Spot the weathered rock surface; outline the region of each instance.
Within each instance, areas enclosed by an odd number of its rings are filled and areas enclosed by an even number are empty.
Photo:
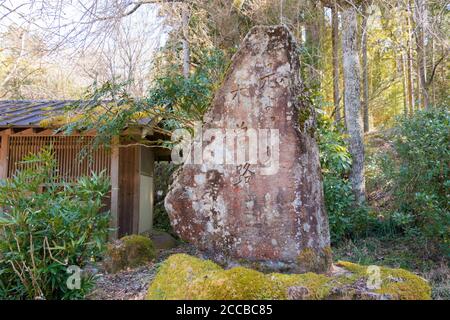
[[[237,267],[225,270],[213,262],[203,260],[184,254],[171,255],[161,266],[155,278],[148,289],[147,299],[156,300],[164,299],[189,300],[203,299],[218,300],[257,300],[266,299],[319,300],[324,299],[350,300],[431,300],[431,288],[425,280],[414,274],[405,270],[380,267],[379,286],[373,286],[373,282],[370,277],[370,267],[344,262],[337,263],[344,272],[321,274],[310,273],[300,274],[282,274],[278,273],[264,274],[254,270],[241,267]]]
[[[328,222],[324,206],[322,182],[317,144],[315,140],[315,118],[314,111],[307,97],[303,95],[299,72],[299,64],[295,41],[285,26],[255,27],[249,32],[236,55],[220,89],[204,119],[203,132],[216,127],[221,130],[203,136],[203,144],[199,146],[203,158],[201,163],[194,159],[198,145],[194,143],[191,149],[191,163],[185,163],[177,175],[165,200],[165,206],[169,214],[173,228],[181,238],[194,244],[210,258],[224,264],[246,264],[259,269],[278,270],[294,272],[326,272],[331,264]],[[258,136],[258,158],[255,162],[250,153],[256,146],[249,137],[256,129]],[[236,140],[228,140],[230,128],[237,136]],[[238,152],[248,152],[247,157],[244,161],[238,156]],[[222,151],[217,148],[222,142],[225,146]],[[249,136],[244,140],[240,140],[243,134]],[[270,139],[263,139],[270,133]]]

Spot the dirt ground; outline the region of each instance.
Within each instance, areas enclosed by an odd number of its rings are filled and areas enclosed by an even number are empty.
[[[160,263],[166,259],[169,255],[179,253],[186,253],[192,255],[199,255],[195,248],[187,244],[181,244],[175,248],[159,251],[156,261],[152,262],[147,265],[131,270],[125,270],[115,274],[99,273],[97,275],[96,287],[93,291],[87,298],[91,300],[143,300],[145,297],[150,283],[155,276]]]
[[[415,272],[428,280],[433,290],[433,299],[449,299],[450,295],[450,274],[448,265],[443,262],[440,263],[434,262],[424,257],[418,257],[413,253],[417,251],[400,242],[395,244],[370,238],[355,242],[351,242],[333,248],[335,260],[344,260],[367,265],[372,264],[384,265],[396,268],[403,268]],[[159,264],[166,259],[169,255],[179,253],[185,253],[196,256],[200,256],[199,252],[191,245],[187,244],[181,244],[175,248],[159,251],[156,261],[135,269],[122,271],[116,274],[98,273],[95,290],[86,298],[92,300],[142,300],[145,298],[149,285],[156,274]]]

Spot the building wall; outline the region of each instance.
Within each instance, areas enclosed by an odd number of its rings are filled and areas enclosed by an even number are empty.
[[[136,233],[138,229],[139,211],[139,146],[131,146],[129,147],[121,147],[119,150],[119,196],[118,229],[118,236],[121,237],[128,234]]]
[[[55,173],[56,181],[62,181],[75,182],[78,177],[94,172],[98,173],[104,171],[111,176],[112,188],[109,197],[105,200],[106,208],[111,208],[111,226],[118,232],[112,232],[111,237],[115,238],[130,234],[142,233],[151,231],[153,219],[153,197],[154,149],[135,145],[125,146],[126,142],[120,140],[120,147],[113,147],[112,150],[103,148],[88,148],[93,141],[93,136],[70,136],[54,135],[53,131],[49,130],[33,133],[33,129],[18,132],[8,129],[0,132],[0,178],[6,178],[13,175],[16,171],[24,169],[27,165],[19,163],[26,154],[39,152],[42,147],[52,145],[55,152],[58,169]],[[88,151],[88,156],[81,159],[77,155],[82,151]]]
[[[154,201],[153,197],[154,193],[154,153],[151,148],[140,147],[140,190],[139,229],[139,233],[151,232],[153,223],[153,207]]]

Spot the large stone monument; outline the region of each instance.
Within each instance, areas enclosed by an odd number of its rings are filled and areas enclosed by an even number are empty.
[[[187,160],[177,174],[164,202],[173,227],[181,238],[196,245],[209,258],[226,265],[248,265],[259,269],[289,272],[327,272],[331,264],[328,219],[325,211],[318,149],[315,138],[315,115],[312,105],[303,93],[299,72],[299,64],[295,41],[286,27],[282,26],[254,27],[243,41],[210,108],[191,143],[184,143],[183,157]],[[174,155],[181,155],[175,150]]]

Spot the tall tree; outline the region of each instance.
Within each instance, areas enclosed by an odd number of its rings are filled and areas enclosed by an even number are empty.
[[[406,56],[404,52],[402,52],[400,58],[402,77],[403,100],[404,108],[404,115],[407,116],[409,112],[407,111],[409,110],[408,105],[408,85],[407,64],[407,60]]]
[[[424,0],[415,0],[415,14],[414,16],[416,24],[416,33],[417,55],[418,82],[420,89],[421,98],[422,108],[428,108],[429,104],[429,99],[426,80],[426,57],[425,38],[426,16],[426,6]]]
[[[334,118],[336,123],[339,123],[341,120],[340,99],[339,82],[339,26],[338,7],[336,1],[334,0],[331,6],[332,14],[332,48],[333,70],[333,89],[334,113]]]
[[[368,10],[369,3],[363,3],[362,20],[362,38],[361,42],[362,58],[363,87],[363,114],[364,132],[368,132],[370,130],[369,125],[369,90],[368,67],[368,55],[367,51],[368,31],[368,27],[367,23],[368,19]]]
[[[190,73],[190,56],[189,33],[189,9],[187,5],[188,4],[183,4],[182,9],[182,38],[183,56],[182,60],[183,60],[182,66],[183,64],[183,74],[185,78],[188,78]]]
[[[433,67],[433,69],[436,64],[435,47],[435,41],[433,36],[431,39],[431,62]],[[432,102],[431,100],[433,106],[434,105],[436,104],[436,92],[435,83],[431,77],[431,92],[432,98],[431,96]]]
[[[360,90],[360,65],[358,49],[357,28],[358,23],[357,18],[357,8],[352,4],[347,4],[343,6],[342,17],[342,42],[343,60],[344,82],[345,91],[344,95],[345,107],[345,118],[347,129],[349,136],[349,150],[352,156],[352,165],[350,175],[350,180],[356,201],[360,204],[366,200],[365,192],[364,160],[363,127],[361,113]]]
[[[408,93],[409,111],[410,115],[413,115],[415,108],[414,86],[413,75],[413,59],[412,36],[411,13],[411,8],[409,0],[407,0],[406,4],[407,12],[406,16],[407,34],[407,74],[408,80],[407,78]]]
[[[308,62],[308,79],[306,79],[308,83],[311,87],[319,87],[321,82],[320,75],[321,46],[321,30],[323,26],[324,22],[324,17],[323,6],[321,2],[317,1],[307,0],[307,14],[306,12],[307,18],[305,29],[306,43],[309,52],[310,58]]]

